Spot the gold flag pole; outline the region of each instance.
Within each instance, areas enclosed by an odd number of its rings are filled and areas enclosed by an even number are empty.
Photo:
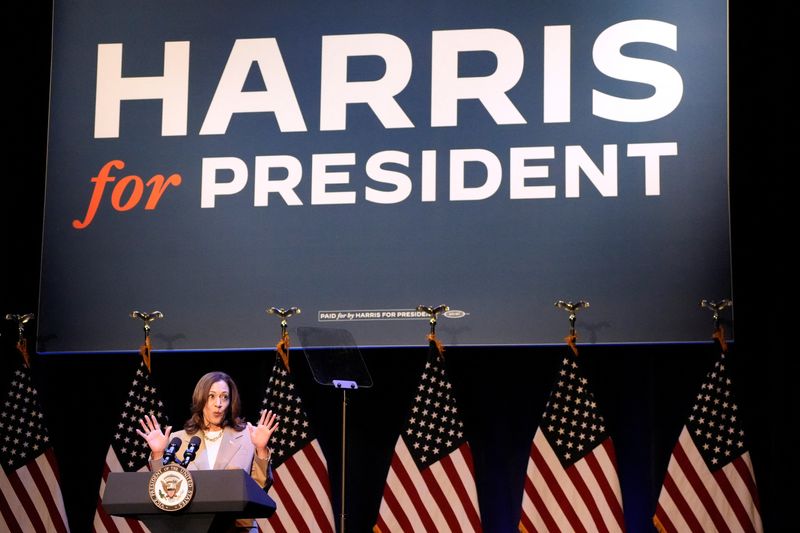
[[[708,309],[712,311],[712,315],[714,322],[714,331],[712,338],[718,342],[723,353],[727,353],[727,344],[725,340],[724,329],[720,322],[720,312],[729,307],[732,307],[733,302],[729,299],[724,299],[718,302],[715,302],[703,299],[700,303],[700,307]]]
[[[575,355],[578,355],[578,351],[576,343],[577,337],[575,326],[576,316],[578,310],[589,307],[590,305],[588,301],[567,302],[562,300],[555,301],[555,307],[560,308],[569,312],[569,319],[570,327],[568,336],[563,338],[570,347]]]
[[[140,348],[140,353],[142,356],[148,371],[148,373],[151,373],[151,347],[150,334],[151,328],[150,323],[157,319],[163,318],[163,313],[159,311],[154,311],[150,313],[146,313],[135,310],[128,315],[133,319],[139,319],[143,321],[144,337],[144,343]]]
[[[28,313],[23,315],[15,314],[7,314],[5,318],[8,320],[16,320],[18,332],[17,349],[23,357],[24,363],[26,367],[30,367],[30,358],[27,346],[27,339],[25,335],[25,324],[34,318],[34,313]]]
[[[266,310],[267,314],[271,314],[276,315],[281,318],[280,327],[281,325],[281,336],[276,348],[277,353],[281,358],[287,371],[289,371],[289,337],[287,329],[288,325],[287,319],[292,316],[301,313],[301,309],[297,307],[283,308],[271,307]]]

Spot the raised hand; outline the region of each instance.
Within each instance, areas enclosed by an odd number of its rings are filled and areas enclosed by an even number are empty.
[[[136,429],[137,433],[147,441],[152,453],[152,459],[156,460],[161,458],[165,449],[168,445],[172,427],[167,425],[163,433],[159,424],[154,415],[146,414],[140,421],[143,430]]]
[[[270,410],[266,410],[261,413],[258,423],[254,426],[248,423],[248,427],[251,440],[255,447],[257,455],[262,458],[266,458],[270,454],[268,447],[269,441],[272,435],[278,426],[277,415]]]

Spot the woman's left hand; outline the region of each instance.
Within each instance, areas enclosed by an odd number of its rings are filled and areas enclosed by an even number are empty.
[[[263,459],[269,456],[268,445],[271,436],[278,427],[277,415],[270,410],[266,410],[262,412],[257,425],[248,424],[249,431],[251,440],[256,449],[256,453]]]

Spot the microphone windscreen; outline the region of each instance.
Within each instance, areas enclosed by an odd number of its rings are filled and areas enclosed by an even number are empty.
[[[187,467],[190,462],[194,459],[201,442],[200,436],[193,436],[190,440],[187,448],[183,456],[183,459],[180,464],[183,468]]]
[[[164,452],[162,463],[165,465],[169,464],[173,459],[182,442],[179,437],[174,437]]]

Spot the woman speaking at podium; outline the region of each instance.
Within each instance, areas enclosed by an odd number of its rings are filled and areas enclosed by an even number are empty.
[[[165,450],[173,456],[183,454],[185,460],[186,452],[193,437],[200,437],[194,460],[183,466],[190,470],[244,469],[263,489],[268,490],[272,483],[269,441],[277,426],[276,414],[264,410],[255,426],[240,418],[241,402],[236,384],[228,374],[216,370],[202,376],[196,384],[192,397],[191,416],[184,424],[184,429],[171,434],[172,427],[167,425],[163,431],[154,415],[146,415],[140,421],[143,430],[136,430],[147,442],[151,450],[150,468],[153,472],[164,465]],[[241,531],[258,530],[254,519],[237,520],[231,531]],[[178,449],[167,450],[177,444],[176,437],[181,441]],[[171,461],[173,457],[167,457],[167,461]]]

